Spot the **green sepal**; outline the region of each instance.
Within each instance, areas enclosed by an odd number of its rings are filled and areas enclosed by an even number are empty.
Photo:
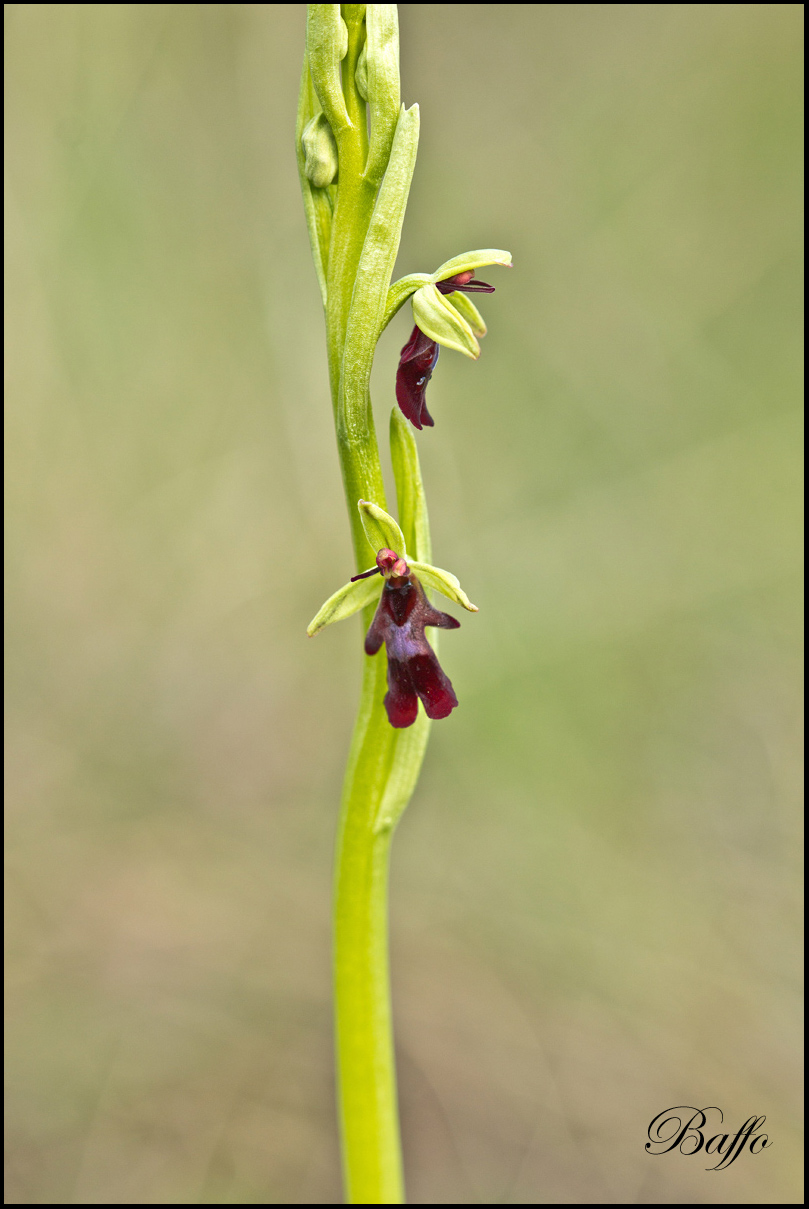
[[[342,89],[341,62],[348,50],[348,29],[341,15],[339,4],[312,4],[307,6],[307,54],[314,87],[323,110],[336,136],[351,124],[348,114]]]
[[[480,355],[480,348],[472,328],[457,308],[453,306],[434,284],[430,283],[423,286],[413,295],[412,302],[413,313],[416,324],[424,334],[441,345],[456,350],[476,360]]]
[[[335,138],[326,115],[321,111],[312,118],[304,128],[301,138],[304,155],[304,171],[312,186],[321,189],[327,187],[335,180],[338,170],[338,152]]]
[[[416,443],[412,427],[396,406],[392,411],[390,422],[390,451],[397,496],[398,514],[407,547],[417,559],[429,562],[432,556],[427,508]]]
[[[479,611],[477,607],[471,603],[461,587],[458,579],[453,574],[429,564],[408,560],[408,565],[410,569],[425,586],[441,593],[449,599],[470,611],[475,612]]]
[[[479,311],[468,295],[458,291],[443,296],[461,315],[465,319],[475,336],[480,338],[486,335],[487,327]]]
[[[366,42],[364,48],[366,97],[370,110],[370,138],[368,155],[364,173],[366,179],[376,184],[381,180],[387,166],[400,109],[399,40],[397,8],[396,4],[372,4],[366,8]]]
[[[307,627],[307,634],[311,637],[330,624],[348,618],[379,598],[384,581],[381,576],[347,583],[327,600]]]
[[[371,502],[359,500],[358,506],[363,527],[369,543],[375,555],[382,549],[390,549],[401,556],[406,558],[406,545],[403,533],[397,522],[384,510]]]
[[[494,265],[506,267],[513,267],[511,254],[501,249],[482,249],[468,252],[455,257],[441,265],[430,277],[433,282],[442,281],[459,273]]]

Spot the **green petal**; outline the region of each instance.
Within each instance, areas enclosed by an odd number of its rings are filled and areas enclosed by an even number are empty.
[[[412,303],[414,319],[420,330],[431,339],[441,345],[456,350],[476,360],[480,354],[480,348],[471,327],[458,309],[451,304],[433,283],[422,286],[413,296]]]
[[[510,253],[501,249],[482,249],[468,252],[455,257],[441,265],[431,277],[434,282],[444,280],[459,273],[492,265],[499,265],[505,267],[512,267],[512,258]]]
[[[471,611],[475,612],[479,609],[469,601],[458,580],[453,574],[429,564],[408,560],[408,565],[412,571],[424,585],[441,593],[454,602]]]
[[[406,558],[406,545],[404,537],[398,524],[386,511],[374,504],[360,499],[358,506],[363,526],[369,543],[375,556],[381,549],[387,548]]]
[[[383,582],[381,576],[349,583],[342,587],[327,600],[307,627],[307,634],[311,637],[329,624],[349,617],[377,599],[380,595]]]

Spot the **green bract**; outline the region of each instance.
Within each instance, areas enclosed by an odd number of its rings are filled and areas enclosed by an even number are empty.
[[[390,451],[397,496],[398,513],[407,548],[418,559],[429,561],[432,557],[430,533],[426,502],[416,443],[412,428],[397,406],[393,407],[390,421]]]
[[[393,4],[370,4],[366,11],[366,40],[357,68],[357,88],[370,105],[370,144],[364,177],[376,184],[381,179],[387,165],[400,108],[399,61],[399,44],[397,6]]]
[[[419,135],[419,107],[414,105],[409,109],[402,109],[398,119],[387,168],[375,202],[351,294],[351,302],[343,352],[343,363],[338,399],[338,429],[342,439],[353,442],[362,440],[369,427],[370,405],[369,384],[376,342],[385,324],[384,309],[389,282],[396,256],[417,152]]]
[[[307,21],[307,54],[314,87],[323,110],[336,135],[350,124],[342,88],[341,63],[348,50],[348,31],[345,21],[340,17],[340,4],[316,4],[308,6]]]
[[[412,306],[415,323],[424,334],[441,345],[462,353],[476,360],[480,354],[480,348],[472,328],[458,309],[450,303],[447,296],[441,294],[435,284],[430,283],[417,290],[412,299]]]

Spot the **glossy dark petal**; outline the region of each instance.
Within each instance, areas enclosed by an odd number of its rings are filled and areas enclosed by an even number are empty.
[[[425,398],[426,387],[431,377],[438,359],[439,347],[437,343],[429,338],[416,326],[413,331],[409,340],[402,350],[396,378],[396,396],[398,405],[407,419],[419,430],[426,426],[433,426],[434,422],[427,409]]]
[[[495,287],[474,278],[471,270],[435,283],[439,292],[446,295],[457,291],[468,293],[480,292],[487,293],[495,292]]]
[[[446,717],[458,704],[451,682],[441,668],[436,655],[425,637],[424,628],[428,625],[449,629],[458,627],[460,623],[454,618],[435,609],[427,599],[418,579],[412,575],[408,581],[398,587],[386,582],[375,616],[366,636],[365,649],[369,655],[376,654],[384,640],[388,662],[387,676],[388,688],[384,701],[391,725],[400,729],[411,725],[417,716],[418,698],[422,701],[428,717],[438,719]]]
[[[482,292],[483,293],[492,293],[496,291],[494,286],[479,280],[474,279],[464,285],[457,286],[456,289],[466,293]]]

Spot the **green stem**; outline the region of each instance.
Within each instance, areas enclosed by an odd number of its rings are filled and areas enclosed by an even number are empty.
[[[340,39],[333,6],[309,6],[307,46],[298,117],[298,158],[307,222],[326,315],[329,372],[339,455],[358,571],[366,568],[373,557],[357,506],[362,498],[385,508],[385,494],[368,386],[375,347],[387,320],[388,293],[417,150],[419,109],[399,110],[397,50],[394,88],[381,127],[376,128],[376,147],[381,147],[379,129],[390,131],[393,145],[382,146],[386,169],[380,186],[380,154],[368,168],[367,108],[355,85],[356,63],[365,38],[366,5],[341,5],[340,10],[348,30],[348,48],[341,66],[342,90],[336,82],[334,49]],[[347,1202],[357,1204],[400,1204],[404,1199],[389,985],[387,900],[389,852],[393,830],[414,789],[422,763],[430,725],[423,713],[407,730],[392,729],[383,706],[388,662],[383,656],[365,657],[361,697],[344,786],[336,852],[334,958],[338,1098]],[[399,462],[406,461],[414,481],[405,487],[397,480],[400,522],[410,558],[429,558],[429,533],[415,446],[409,434],[396,433]],[[317,189],[307,179],[300,135],[323,102],[337,143],[339,168],[336,185]],[[375,40],[390,70],[395,12],[373,12]],[[363,614],[367,628],[374,613],[371,605]],[[383,68],[375,60],[376,81]]]
[[[338,1097],[347,1203],[360,1204],[400,1204],[404,1201],[389,983],[387,899],[390,843],[403,789],[410,796],[422,762],[427,729],[423,723],[408,740],[390,726],[382,703],[386,685],[386,659],[365,657],[361,698],[344,786],[336,854],[334,920],[334,967]],[[363,178],[367,148],[365,106],[355,89],[354,72],[363,32],[359,6],[342,6],[349,30],[349,50],[343,64],[343,88],[351,125],[338,134],[339,173],[326,276],[326,311],[330,377],[341,466],[358,570],[366,568],[370,553],[356,503],[365,498],[385,507],[385,494],[369,396],[370,369],[398,242],[398,231],[392,232],[382,264],[363,264],[362,283],[368,297],[357,297],[356,283],[376,200],[377,187]],[[364,617],[367,625],[374,611],[371,606]]]
[[[346,777],[337,846],[334,918],[334,961],[338,1090],[347,1203],[356,1204],[399,1204],[404,1202],[388,966],[388,869],[392,827],[375,828],[388,777],[395,740],[380,701],[385,689],[385,662],[366,657],[361,703]]]

